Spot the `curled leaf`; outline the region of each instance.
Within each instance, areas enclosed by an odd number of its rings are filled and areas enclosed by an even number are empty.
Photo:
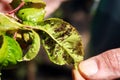
[[[32,41],[33,42],[29,45],[28,49],[29,48],[25,55],[20,61],[29,61],[35,58],[39,51],[40,47],[40,38],[38,34],[34,31],[26,33],[29,34]],[[26,37],[25,36],[25,38],[26,38]]]
[[[23,22],[23,24],[31,25],[35,25],[40,22],[43,21],[45,13],[45,10],[43,8],[39,9],[33,8],[26,8],[19,10],[17,14],[17,17],[21,19]]]
[[[38,25],[36,24],[44,20],[45,12],[45,8],[44,10],[45,6],[45,2],[42,0],[22,0],[24,1],[20,0],[12,0],[14,1],[10,4],[17,9],[14,10],[18,10],[14,12],[17,12],[16,15],[20,20],[21,18],[22,23],[28,25]],[[24,2],[24,6],[23,3],[21,6],[20,2],[21,3]],[[16,3],[18,4],[15,4]],[[23,8],[20,8],[21,7]]]
[[[52,18],[47,20],[46,20],[42,23],[41,24],[42,27],[44,32],[43,31],[42,39],[43,45],[51,61],[55,63],[60,65],[69,64],[74,64],[76,67],[78,63],[82,60],[83,60],[83,54],[84,56],[83,49],[81,41],[81,37],[75,28],[73,27],[68,23],[60,19]]]
[[[0,39],[1,43],[0,52],[0,65],[1,67],[5,67],[17,64],[17,63],[21,58],[22,60],[22,51],[18,43],[17,42],[17,41],[10,37],[5,35],[1,35],[0,37],[1,41]]]

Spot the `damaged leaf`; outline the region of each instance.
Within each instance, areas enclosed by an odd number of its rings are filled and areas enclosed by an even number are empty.
[[[73,26],[66,22],[60,19],[55,18],[51,18],[46,20],[44,20],[45,12],[45,7],[46,5],[44,1],[42,0],[13,0],[11,4],[11,6],[15,9],[8,14],[14,13],[18,20],[18,22],[16,19],[2,13],[0,13],[0,66],[4,67],[8,67],[6,66],[17,64],[18,60],[20,62],[25,61],[29,61],[35,58],[39,51],[40,47],[40,36],[41,38],[43,47],[44,47],[51,61],[56,64],[61,65],[68,64],[70,65],[71,64],[75,66],[76,69],[78,64],[78,63],[83,60],[84,53],[83,50],[81,38],[80,34],[78,32]]]
[[[68,64],[72,64],[76,66],[77,66],[78,63],[82,60],[83,60],[83,54],[84,56],[83,49],[81,39],[81,37],[75,28],[73,27],[68,23],[60,19],[52,18],[51,19],[45,20],[44,23],[41,23],[43,28],[44,28],[44,31],[42,35],[42,39],[43,45],[45,49],[48,54],[49,57],[51,61],[57,64],[61,65]]]
[[[27,48],[29,48],[27,52],[26,51],[25,56],[19,61],[29,61],[35,58],[39,51],[40,47],[40,38],[38,34],[34,31],[26,33],[29,34],[32,41],[31,45],[29,45],[29,47]]]

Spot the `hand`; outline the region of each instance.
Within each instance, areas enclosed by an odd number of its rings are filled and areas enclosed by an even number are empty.
[[[11,6],[8,4],[13,0],[0,0],[0,12],[6,13],[12,10]]]
[[[120,78],[120,48],[116,48],[118,49],[113,49],[102,53],[102,54],[99,55],[91,58],[87,60],[83,61],[79,64],[78,70],[74,70],[73,68],[73,72],[74,80],[109,80],[113,79]]]
[[[45,7],[46,13],[46,17],[50,16],[57,8],[58,10],[58,8],[61,4],[63,2],[68,0],[44,0],[46,3],[46,9]]]

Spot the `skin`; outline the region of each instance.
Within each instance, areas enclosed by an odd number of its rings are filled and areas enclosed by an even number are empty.
[[[45,11],[46,9],[46,17],[50,16],[57,8],[58,10],[58,8],[61,4],[63,2],[68,0],[43,0],[45,1],[47,6],[46,5]],[[52,9],[51,10],[51,8],[52,8]]]
[[[12,10],[12,9],[9,4],[12,0],[0,0],[0,12],[6,13]]]
[[[80,69],[77,70],[73,69],[73,74],[74,80],[113,80],[119,78],[120,78],[120,48],[116,48],[118,49],[112,49],[102,53],[101,54],[88,59],[80,63],[78,68]]]

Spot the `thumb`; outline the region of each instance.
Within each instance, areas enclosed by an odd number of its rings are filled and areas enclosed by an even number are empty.
[[[89,79],[92,80],[108,80],[113,79],[120,78],[120,48],[116,49],[113,49],[105,52],[97,56],[91,58],[80,63],[79,66],[79,70],[82,75],[89,80]]]

